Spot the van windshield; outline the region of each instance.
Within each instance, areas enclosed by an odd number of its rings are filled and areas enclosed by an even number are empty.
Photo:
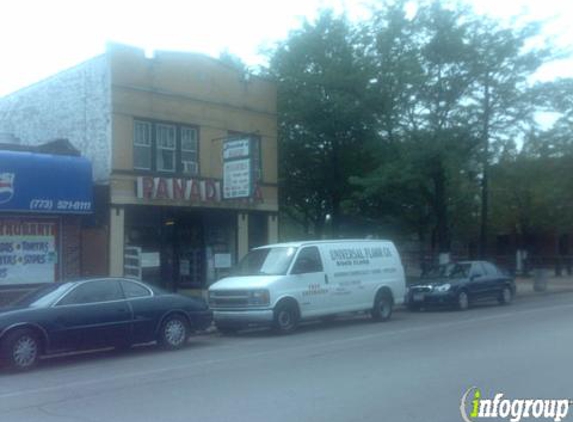
[[[252,250],[244,257],[238,265],[234,274],[238,276],[263,275],[285,275],[296,252],[296,248],[292,247],[277,247],[273,248],[265,248]]]

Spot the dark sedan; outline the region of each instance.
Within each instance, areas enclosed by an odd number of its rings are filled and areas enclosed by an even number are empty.
[[[0,309],[0,359],[9,366],[18,370],[25,370],[34,366],[41,355],[113,346],[120,348],[127,348],[134,344],[156,341],[166,349],[177,349],[185,344],[191,332],[204,329],[211,324],[212,314],[204,300],[170,293],[131,279],[103,278],[46,285],[15,303],[9,307]]]
[[[432,272],[418,283],[409,286],[406,297],[406,304],[411,311],[434,305],[450,305],[464,311],[473,303],[483,300],[496,300],[501,304],[509,304],[515,293],[515,284],[513,278],[506,274],[493,264],[486,261],[464,261],[441,267],[440,271]]]

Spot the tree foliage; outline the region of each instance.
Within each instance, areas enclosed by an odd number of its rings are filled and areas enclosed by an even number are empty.
[[[374,128],[365,109],[364,98],[368,75],[358,64],[355,52],[357,48],[355,35],[345,17],[335,17],[331,12],[324,12],[315,24],[306,23],[302,29],[291,34],[289,38],[277,48],[271,60],[270,72],[278,81],[279,115],[280,176],[282,207],[294,218],[308,226],[312,225],[317,233],[321,234],[327,215],[331,217],[335,232],[340,222],[342,202],[352,193],[349,178],[358,169],[367,168],[368,156],[367,145]]]
[[[453,239],[468,241],[477,239],[481,223],[481,241],[485,244],[489,227],[499,230],[520,227],[536,227],[545,218],[557,218],[559,209],[549,204],[554,198],[547,192],[560,192],[563,198],[571,197],[548,171],[543,179],[532,176],[548,165],[557,171],[570,163],[573,114],[573,82],[566,80],[534,85],[531,80],[536,71],[555,56],[548,47],[534,48],[530,42],[541,34],[539,24],[508,28],[463,6],[449,6],[436,1],[421,3],[414,14],[408,13],[405,1],[398,1],[375,10],[368,21],[354,24],[326,10],[314,23],[307,23],[278,46],[271,58],[270,74],[277,79],[279,90],[279,141],[281,157],[281,207],[320,235],[327,215],[331,216],[336,233],[341,220],[358,217],[400,228],[401,232],[415,234],[421,239],[431,239],[439,252],[450,252]],[[538,127],[535,117],[540,110],[561,113],[554,126],[544,132]],[[526,172],[528,183],[516,183]]]

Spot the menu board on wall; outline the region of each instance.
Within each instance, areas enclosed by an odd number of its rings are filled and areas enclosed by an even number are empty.
[[[0,285],[41,283],[54,282],[57,262],[56,233],[56,224],[52,221],[20,219],[0,219]]]
[[[223,147],[223,199],[231,199],[250,198],[253,193],[253,178],[251,150],[251,139],[246,138],[244,139],[230,139],[224,142]]]
[[[244,159],[240,160],[235,160],[224,163],[224,170],[223,195],[225,199],[243,198],[250,197],[252,190],[252,180],[251,163],[250,159]]]

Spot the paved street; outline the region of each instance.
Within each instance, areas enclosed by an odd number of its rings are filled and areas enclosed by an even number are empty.
[[[510,307],[482,306],[465,312],[435,311],[418,313],[396,312],[391,323],[375,324],[364,318],[348,318],[325,324],[309,324],[293,335],[280,338],[259,330],[234,337],[207,335],[192,339],[188,347],[178,352],[162,352],[153,347],[140,347],[130,353],[102,352],[50,359],[33,372],[22,374],[0,374],[0,419],[7,422],[34,421],[50,422],[61,421],[121,422],[138,421],[250,421],[424,421],[460,421],[459,405],[462,394],[472,385],[481,388],[483,395],[492,397],[497,391],[514,398],[573,398],[573,323],[573,292],[516,299]],[[567,419],[573,420],[573,409]]]

